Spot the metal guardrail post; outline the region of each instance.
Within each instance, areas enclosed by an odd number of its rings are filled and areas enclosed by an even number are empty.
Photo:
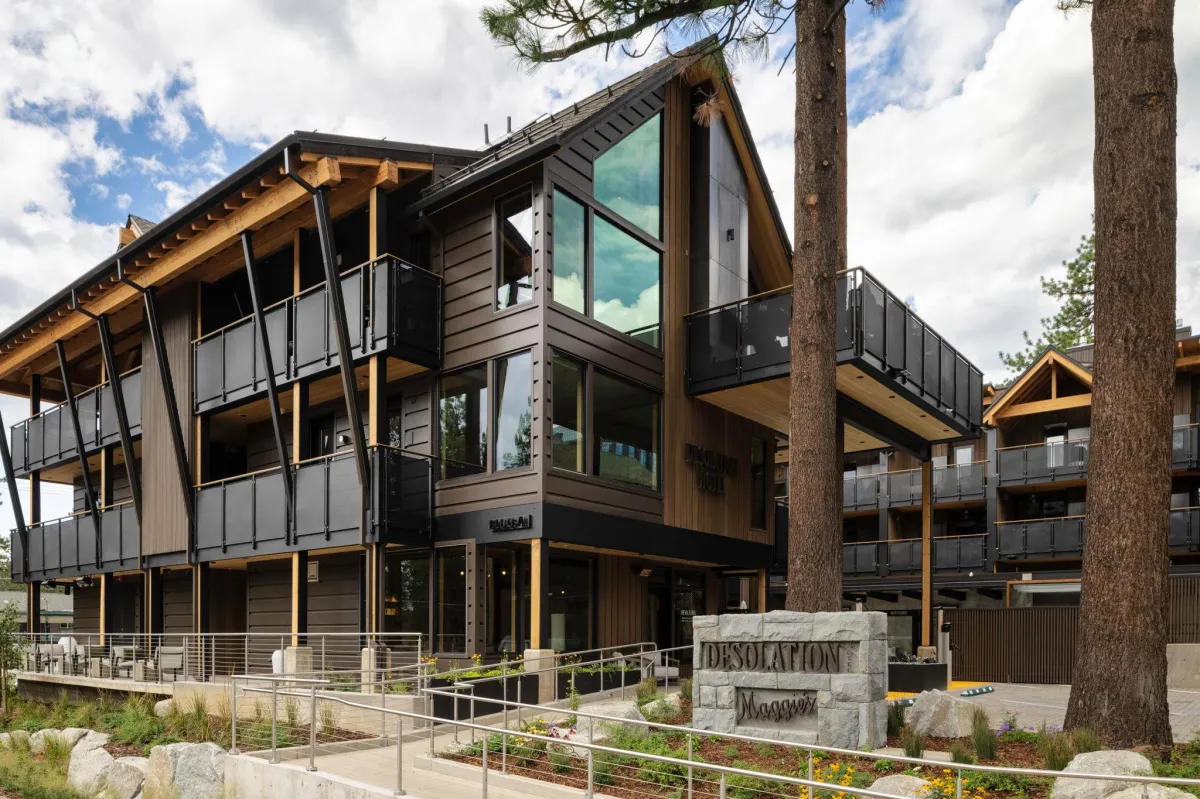
[[[271,739],[272,757],[270,762],[273,764],[278,764],[277,741],[277,681],[271,680],[271,697],[272,701],[271,716]]]
[[[315,757],[317,718],[316,691],[315,682],[311,687],[310,728],[310,751],[309,764],[307,771],[312,772],[316,772]]]
[[[379,676],[379,681],[378,685],[380,701],[381,725],[381,738],[386,740],[387,734],[386,694],[385,676],[383,669],[379,668],[377,672]],[[378,647],[372,650],[375,654],[376,663],[378,658]]]
[[[693,799],[693,792],[694,772],[692,764],[693,758],[693,737],[690,733],[687,737],[687,757],[688,761],[687,778],[687,795],[688,799]],[[957,799],[961,799],[960,795]]]
[[[592,799],[594,792],[594,751],[589,747],[587,750],[587,778],[586,791],[585,795],[587,799]]]
[[[808,753],[807,771],[807,775],[808,780],[812,781],[814,773],[813,750],[809,748]]]
[[[231,748],[229,753],[235,756],[239,754],[237,747],[237,722],[236,679],[231,679]]]
[[[962,799],[962,791],[963,787],[962,772],[961,768],[956,771],[956,799]]]
[[[472,682],[470,686],[470,721],[472,725],[471,730],[471,744],[475,744],[475,728],[474,726],[476,722],[475,711],[475,686]],[[485,736],[485,747],[486,745],[486,738]]]
[[[482,752],[482,762],[481,785],[482,791],[481,795],[483,799],[487,799],[488,793],[488,742],[485,736]]]
[[[406,795],[403,786],[403,741],[402,737],[403,715],[397,715],[397,759],[396,763],[397,769],[397,784],[393,795],[402,796]]]
[[[719,779],[719,794],[718,792],[719,799],[726,799],[726,775],[722,773]]]

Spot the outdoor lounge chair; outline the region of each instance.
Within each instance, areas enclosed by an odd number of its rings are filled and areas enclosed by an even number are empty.
[[[153,666],[159,680],[164,681],[167,674],[171,675],[173,681],[177,681],[184,667],[184,646],[161,646],[156,650]]]
[[[135,662],[135,646],[113,646],[111,651],[109,664],[111,677],[118,678],[126,676],[132,680]]]

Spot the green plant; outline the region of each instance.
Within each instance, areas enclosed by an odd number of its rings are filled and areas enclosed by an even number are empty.
[[[893,702],[888,705],[887,716],[887,735],[890,737],[900,735],[905,723],[906,708],[898,702]]]
[[[733,759],[738,757],[740,753],[737,745],[726,745],[722,750],[722,755],[727,758]]]
[[[550,765],[555,774],[568,774],[573,768],[573,757],[569,748],[558,744],[550,745],[548,757]]]
[[[0,794],[23,797],[27,799],[79,799],[79,795],[69,788],[66,782],[66,772],[65,763],[54,762],[48,757],[44,759],[30,759],[27,752],[0,749]]]
[[[1071,731],[1070,736],[1073,747],[1076,754],[1081,754],[1089,752],[1099,751],[1103,749],[1103,744],[1099,737],[1093,730],[1085,728],[1080,728]]]
[[[297,698],[293,696],[289,696],[285,698],[284,707],[284,712],[286,724],[292,728],[298,727],[299,721],[299,702]]]
[[[45,740],[44,757],[48,763],[64,770],[69,762],[73,746],[60,735],[48,735]]]
[[[65,690],[60,690],[55,701],[51,707],[47,722],[48,726],[53,728],[58,729],[68,726],[73,715],[73,708],[69,696]]]
[[[657,683],[654,677],[649,677],[639,682],[636,688],[636,704],[640,707],[647,704],[655,699],[657,695]]]
[[[613,774],[615,769],[618,764],[617,756],[606,752],[595,754],[593,762],[593,772],[594,782],[599,785],[612,785],[614,781]]]
[[[775,754],[775,750],[773,746],[765,743],[758,743],[754,745],[755,752],[761,757],[773,757]]]
[[[73,726],[88,729],[94,729],[99,723],[100,715],[98,706],[94,703],[90,702],[85,702],[78,705],[75,709]]]
[[[925,737],[913,729],[905,727],[902,733],[902,746],[905,756],[911,758],[923,758],[925,751]]]
[[[682,678],[679,683],[679,692],[681,697],[689,702],[693,702],[693,682],[691,678]]]
[[[878,773],[890,772],[894,766],[893,762],[887,759],[881,759],[874,761],[874,771]]]
[[[954,739],[951,744],[949,752],[953,763],[972,764],[976,761],[969,747],[962,740]]]
[[[975,753],[981,761],[996,759],[996,735],[992,730],[989,716],[984,708],[977,706],[972,709],[971,722],[971,738]]]
[[[322,736],[328,737],[333,735],[337,728],[338,720],[337,710],[332,702],[326,702],[321,708],[319,713],[320,723],[320,727],[319,731]]]
[[[1037,734],[1037,749],[1043,760],[1044,767],[1048,770],[1060,771],[1066,767],[1074,755],[1072,744],[1070,737],[1062,732],[1047,730],[1044,724]]]

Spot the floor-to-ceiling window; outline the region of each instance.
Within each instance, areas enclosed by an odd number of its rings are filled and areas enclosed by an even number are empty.
[[[426,552],[411,553],[401,552],[392,552],[387,555],[385,567],[384,628],[385,632],[415,632],[428,634],[430,617],[429,611],[430,593],[430,555]]]
[[[594,637],[592,605],[593,589],[593,574],[592,561],[584,559],[550,557],[549,562],[549,573],[547,583],[547,595],[549,622],[548,646],[552,649],[559,652],[575,652],[593,648]]]
[[[437,549],[437,652],[466,653],[468,599],[467,595],[466,552],[464,546]]]

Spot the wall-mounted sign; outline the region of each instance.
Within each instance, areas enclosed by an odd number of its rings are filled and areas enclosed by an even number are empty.
[[[307,565],[307,582],[314,583],[319,582],[319,561],[309,561]]]
[[[527,530],[533,528],[533,516],[530,514],[511,517],[506,517],[493,519],[489,520],[489,529],[493,532],[503,532],[519,530]]]
[[[737,459],[700,447],[694,444],[685,444],[685,462],[695,467],[696,471],[698,488],[702,491],[714,493],[724,493],[724,480],[725,476],[734,477],[737,473]]]

